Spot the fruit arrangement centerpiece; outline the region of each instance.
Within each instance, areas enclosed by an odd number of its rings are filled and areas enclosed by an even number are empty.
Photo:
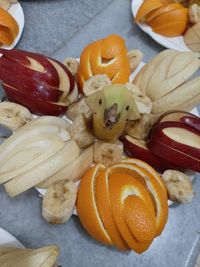
[[[111,35],[103,39],[94,42],[85,47],[80,56],[80,64],[76,59],[68,57],[63,64],[54,59],[39,54],[17,50],[8,51],[1,49],[0,68],[0,78],[7,97],[9,101],[0,103],[0,123],[15,132],[0,147],[0,180],[9,196],[14,197],[33,187],[45,189],[42,207],[42,216],[50,223],[65,223],[72,214],[75,206],[81,222],[88,233],[99,242],[116,247],[121,250],[133,250],[139,254],[148,249],[154,239],[161,234],[167,222],[168,212],[168,199],[185,204],[191,201],[194,196],[191,181],[184,171],[187,169],[200,172],[200,119],[189,111],[200,102],[200,76],[190,79],[200,66],[198,56],[192,52],[179,52],[172,50],[165,50],[148,62],[139,72],[133,81],[129,81],[130,74],[136,70],[142,58],[142,52],[137,50],[128,51],[123,38],[117,35]],[[33,113],[41,116],[35,119]],[[80,180],[79,187],[74,183]]]
[[[200,52],[200,38],[199,40],[200,32],[200,5],[199,1],[187,1],[159,0],[144,0],[140,6],[135,17],[135,22],[148,25],[152,30],[154,32],[165,37],[174,37],[183,36],[183,40],[188,48],[195,52]]]

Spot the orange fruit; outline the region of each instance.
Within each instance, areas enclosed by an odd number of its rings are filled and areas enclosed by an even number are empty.
[[[166,5],[165,4],[163,1],[159,0],[147,0],[142,3],[142,4],[139,8],[135,18],[135,21],[138,22],[142,21],[144,19],[145,21],[145,18],[149,13],[158,9]]]
[[[168,5],[155,10],[151,12],[145,17],[145,21],[148,22],[160,15],[165,13],[170,12],[177,9],[181,9],[184,7],[181,4],[177,3],[172,3],[168,4]]]
[[[120,233],[118,229],[114,219],[112,215],[110,197],[108,189],[108,178],[107,171],[101,170],[103,171],[100,171],[96,178],[96,201],[99,213],[100,216],[104,226],[111,239],[113,243],[118,249],[122,250],[126,250],[130,249]]]
[[[161,178],[155,170],[150,166],[144,162],[140,160],[136,159],[126,159],[128,160],[123,160],[123,163],[130,164],[131,164],[138,173],[143,178],[143,182],[145,181],[146,186],[151,195],[154,205],[156,220],[156,234],[158,237],[163,230],[166,224],[168,217],[168,201],[167,203],[168,198],[166,188]]]
[[[128,50],[127,50],[124,39],[117,35],[112,34],[105,38],[94,42],[85,47],[80,57],[80,64],[77,76],[79,87],[81,90],[83,87],[83,83],[91,77],[97,74],[105,74],[111,79],[112,83],[124,83],[128,82],[131,73],[130,68],[130,64],[127,55]]]
[[[0,25],[6,27],[10,30],[11,35],[14,39],[16,37],[19,31],[19,27],[16,21],[7,11],[2,8],[0,8]]]
[[[7,45],[11,45],[13,43],[14,39],[13,39],[9,29],[6,27],[0,25],[0,43]]]
[[[160,15],[148,22],[148,24],[152,29],[155,32],[164,36],[169,37],[174,37],[182,35],[186,29],[188,24],[188,10],[187,8],[184,8],[180,9],[172,10],[171,12],[167,12]]]
[[[138,253],[142,253],[144,251],[149,247],[152,242],[155,235],[156,230],[154,213],[153,206],[150,196],[148,192],[141,183],[134,179],[131,175],[123,173],[114,173],[109,176],[109,190],[111,205],[112,212],[114,219],[121,234],[128,244],[130,248]],[[132,204],[132,195],[136,195],[135,196],[134,200],[137,200]],[[141,227],[139,222],[146,227]],[[131,198],[127,198],[127,197],[131,195]],[[127,212],[125,208],[129,208]],[[126,204],[124,205],[124,200]]]
[[[88,233],[95,239],[107,245],[112,245],[112,242],[100,218],[96,203],[95,188],[96,176],[100,170],[104,169],[104,165],[99,164],[92,167],[87,171],[82,179],[80,184],[78,193],[76,206],[79,217],[82,224]]]

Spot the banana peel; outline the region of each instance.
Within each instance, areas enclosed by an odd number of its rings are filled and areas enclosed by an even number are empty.
[[[113,85],[107,86],[102,90],[95,93],[86,98],[86,102],[92,111],[93,113],[93,130],[94,134],[98,139],[112,141],[118,139],[124,130],[128,120],[136,120],[140,118],[140,114],[137,107],[133,94],[127,89],[125,85],[117,84]]]

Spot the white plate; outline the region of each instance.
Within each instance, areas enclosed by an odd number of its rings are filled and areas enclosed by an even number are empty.
[[[4,45],[0,47],[3,48],[10,50],[14,48],[16,46],[20,39],[24,28],[25,20],[23,11],[22,7],[20,3],[15,3],[17,4],[12,4],[8,11],[15,19],[17,22],[19,26],[19,31],[18,35],[12,45],[8,46]]]
[[[133,81],[133,80],[135,77],[139,72],[145,64],[144,62],[141,62],[138,67],[135,71],[135,72],[130,75],[129,80],[129,81]],[[193,171],[187,171],[186,174],[190,177],[191,181],[194,179],[196,173]],[[42,196],[45,194],[46,190],[47,189],[43,189],[37,188],[36,189],[40,194]],[[198,111],[195,107],[191,112],[193,114],[197,116],[199,116]],[[174,203],[172,201],[168,201],[168,205],[170,206]],[[77,215],[76,207],[73,212],[74,215]],[[79,182],[76,182],[77,186],[79,185]]]
[[[24,248],[24,247],[16,238],[6,231],[4,229],[0,228],[0,247],[2,246],[9,247]]]
[[[169,38],[158,34],[153,32],[151,28],[147,24],[137,23],[139,27],[153,39],[158,43],[165,47],[170,49],[174,49],[180,51],[190,51],[190,50],[185,44],[182,36]],[[132,12],[134,17],[135,17],[140,6],[143,2],[143,0],[132,0]]]

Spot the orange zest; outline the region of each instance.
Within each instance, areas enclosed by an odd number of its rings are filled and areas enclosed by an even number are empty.
[[[131,249],[140,254],[149,248],[155,237],[162,232],[167,221],[168,213],[167,196],[166,189],[160,177],[154,169],[142,161],[135,159],[128,159],[106,168],[102,165],[98,164],[88,170],[81,181],[77,201],[77,211],[80,219],[83,225],[90,235],[102,243],[115,246],[121,250],[126,250]]]
[[[84,82],[92,76],[99,74],[106,74],[111,79],[112,83],[124,83],[128,82],[131,71],[130,70],[130,64],[127,55],[127,49],[125,45],[125,42],[123,38],[117,35],[111,34],[107,38],[96,41],[92,43],[85,47],[81,54],[80,59],[80,64],[77,77],[78,79],[79,88],[82,89]]]
[[[7,11],[2,8],[0,8],[0,43],[8,45],[11,45],[15,39],[18,34],[19,30],[19,27],[16,21]]]

